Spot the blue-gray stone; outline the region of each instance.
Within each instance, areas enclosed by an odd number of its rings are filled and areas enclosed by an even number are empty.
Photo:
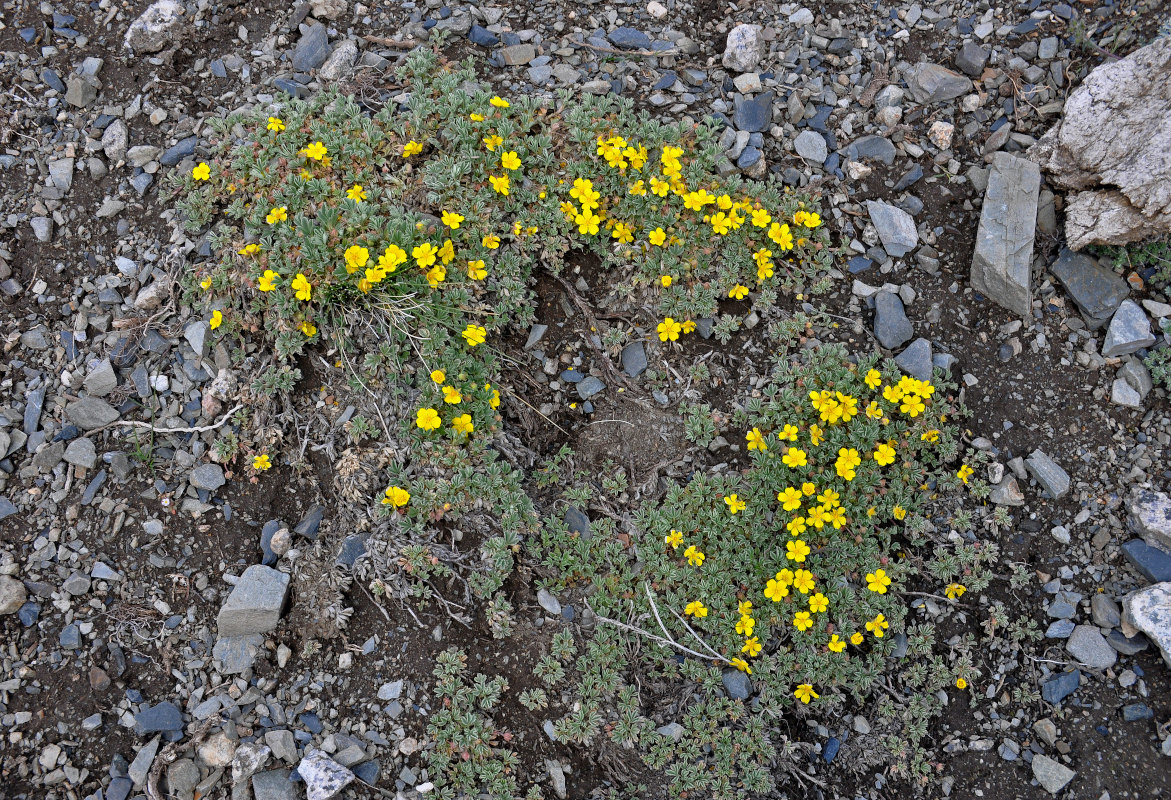
[[[1072,670],[1052,677],[1042,684],[1042,697],[1046,702],[1057,704],[1076,691],[1080,684],[1080,671]]]
[[[353,767],[352,771],[357,778],[367,784],[372,785],[376,785],[380,775],[380,767],[379,762],[374,760],[364,762]]]
[[[168,701],[163,701],[154,706],[144,706],[135,716],[135,729],[137,733],[142,734],[165,731],[178,731],[183,729],[183,721],[181,712],[174,704]]]
[[[147,192],[154,181],[153,175],[142,171],[131,179],[131,183],[141,198]]]
[[[1058,258],[1050,268],[1079,308],[1090,330],[1099,328],[1110,320],[1128,294],[1128,287],[1124,279],[1112,270],[1099,266],[1095,260],[1086,255],[1063,248]]]
[[[1146,637],[1140,633],[1131,638],[1125,637],[1120,630],[1115,629],[1106,637],[1107,643],[1119,653],[1123,655],[1130,656],[1147,649],[1148,645],[1148,641]]]
[[[1050,624],[1045,633],[1046,638],[1057,639],[1068,639],[1076,626],[1071,620],[1063,619],[1057,620]]]
[[[70,650],[77,649],[81,646],[81,636],[79,628],[76,624],[71,623],[62,630],[59,636],[59,643],[62,648]]]
[[[741,169],[749,169],[761,161],[763,157],[763,153],[758,147],[748,146],[741,152],[741,156],[737,159],[736,166]]]
[[[848,271],[852,274],[858,274],[867,270],[873,266],[874,262],[864,256],[855,256],[847,261]]]
[[[835,737],[832,737],[826,743],[822,755],[825,762],[829,763],[833,761],[840,749],[841,743],[839,739]]]
[[[725,668],[722,674],[722,680],[725,690],[730,698],[736,700],[745,700],[751,695],[752,689],[751,682],[746,673],[734,668]]]
[[[1152,719],[1154,715],[1153,711],[1145,703],[1139,702],[1126,705],[1122,709],[1122,713],[1124,720],[1128,722]]]
[[[191,136],[182,140],[166,150],[159,159],[161,164],[165,166],[174,166],[180,163],[184,159],[193,155],[198,141],[198,136]]]
[[[646,33],[627,26],[622,26],[609,33],[608,37],[611,43],[622,49],[650,49],[652,45],[652,40]]]
[[[26,394],[26,405],[24,413],[24,426],[23,430],[26,435],[30,436],[39,428],[39,420],[43,410],[43,405],[47,389],[43,386]]]
[[[472,26],[468,34],[469,40],[474,44],[484,47],[494,47],[499,41],[497,36],[483,27],[477,24]]]
[[[28,601],[21,606],[17,613],[22,624],[26,627],[31,627],[36,624],[39,617],[40,609],[40,605],[32,601]]]
[[[299,72],[308,72],[318,68],[326,61],[332,50],[328,41],[328,31],[324,25],[317,24],[310,27],[301,37],[293,53],[292,62],[293,69]]]
[[[576,384],[581,382],[587,375],[581,371],[571,368],[563,371],[559,377],[561,381],[571,384]]]
[[[94,477],[87,486],[82,496],[81,501],[81,505],[89,505],[93,500],[99,490],[104,483],[107,477],[107,471],[102,468]]]
[[[276,90],[286,93],[299,99],[307,99],[310,93],[306,87],[287,77],[278,77],[273,80],[273,85]]]
[[[311,540],[315,540],[317,536],[323,518],[325,507],[320,504],[315,504],[306,514],[293,530],[294,534],[302,536]]]
[[[652,91],[669,89],[678,79],[677,74],[672,70],[667,70],[655,84],[651,87]]]
[[[226,67],[222,59],[216,58],[210,64],[210,69],[214,77],[223,79],[227,77],[227,72]]]
[[[266,566],[273,566],[277,563],[278,559],[277,555],[271,550],[271,542],[273,535],[281,528],[281,522],[278,520],[271,520],[266,522],[262,529],[260,543],[263,555],[261,563]]]
[[[774,92],[770,90],[751,97],[738,94],[734,102],[733,125],[739,130],[751,132],[756,131],[767,131],[771,121]]]
[[[323,731],[324,727],[315,713],[311,712],[302,713],[298,718],[299,724],[312,734],[319,734]]]
[[[590,529],[590,519],[585,513],[573,506],[568,506],[564,516],[564,520],[570,533],[576,533],[584,538],[588,536]]]
[[[55,71],[50,68],[44,68],[41,73],[41,78],[44,83],[52,89],[61,93],[66,92],[66,87]]]
[[[105,796],[106,800],[127,800],[134,787],[133,781],[128,777],[120,776],[112,779],[106,790]]]
[[[577,385],[577,392],[582,400],[586,400],[596,395],[605,389],[605,384],[599,379],[593,376],[588,376]]]
[[[646,370],[648,363],[644,344],[640,341],[634,341],[624,347],[621,354],[621,361],[624,372],[631,377],[638,377]]]
[[[896,362],[903,372],[921,381],[931,381],[933,372],[933,358],[931,342],[924,338],[918,338],[896,357]]]
[[[916,163],[908,171],[903,174],[894,187],[894,192],[900,192],[905,190],[920,180],[924,174],[922,167]]]
[[[887,138],[876,135],[871,135],[860,138],[846,147],[843,152],[845,157],[848,161],[862,161],[868,159],[876,159],[887,165],[892,165],[896,155],[896,149],[893,143]]]
[[[875,295],[875,311],[874,334],[884,348],[893,350],[901,346],[912,338],[915,330],[906,315],[902,301],[895,293],[883,291]]]
[[[337,564],[349,567],[353,567],[357,560],[366,553],[365,540],[363,536],[355,534],[347,537],[343,542],[341,550],[337,558]]]
[[[1171,581],[1171,556],[1163,551],[1148,544],[1140,539],[1135,539],[1122,544],[1122,549],[1125,557],[1146,580],[1152,583]]]

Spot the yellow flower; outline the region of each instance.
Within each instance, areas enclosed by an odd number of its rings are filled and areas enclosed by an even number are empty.
[[[591,209],[583,207],[582,213],[575,216],[574,221],[578,226],[578,232],[587,235],[593,235],[598,234],[601,218],[593,213]]]
[[[881,466],[885,466],[894,462],[896,458],[895,450],[888,443],[880,443],[873,453],[874,460]]]
[[[973,474],[974,470],[966,464],[963,464],[957,472],[957,476],[964,484],[968,484],[968,478]]]
[[[756,227],[763,228],[767,227],[772,220],[771,214],[766,209],[754,209],[751,213],[752,224]]]
[[[489,182],[494,191],[505,196],[509,195],[510,189],[510,178],[506,175],[498,176],[489,175]]]
[[[385,278],[387,274],[385,270],[377,266],[366,268],[364,280],[368,283],[372,285],[379,283]]]
[[[787,586],[789,586],[793,584],[797,574],[785,567],[777,572],[774,577],[779,582]]]
[[[807,455],[804,450],[794,447],[790,447],[782,458],[782,462],[787,466],[791,468],[796,468],[806,466],[808,462]]]
[[[412,256],[420,268],[428,268],[436,262],[438,250],[433,244],[427,242],[416,246],[412,250]]]
[[[868,405],[865,413],[868,418],[877,420],[882,418],[884,412],[876,401],[871,401]]]
[[[866,386],[872,390],[876,389],[881,385],[882,379],[881,373],[876,369],[870,369],[867,374],[864,380]]]
[[[692,601],[686,605],[684,611],[685,615],[693,616],[699,618],[707,617],[708,611],[702,602],[698,601]]]
[[[685,549],[684,554],[691,566],[702,566],[703,563],[706,557],[704,553],[696,548],[694,545],[690,545]]]
[[[786,423],[778,435],[778,439],[786,441],[795,442],[798,437],[799,429],[794,425]]]
[[[810,438],[812,446],[818,446],[824,439],[824,432],[822,428],[816,424],[810,426]]]
[[[492,134],[483,138],[482,141],[486,148],[487,149],[494,152],[504,141],[502,137],[496,134]]]
[[[271,462],[269,456],[265,454],[254,456],[252,466],[255,471],[267,471],[271,466]]]
[[[798,685],[793,695],[804,704],[810,703],[812,699],[819,699],[819,694],[814,691],[812,684],[805,683]]]
[[[768,448],[763,435],[759,428],[754,427],[751,431],[746,434],[747,448],[750,451],[757,450],[762,452],[767,450]]]
[[[430,377],[434,383],[442,386],[446,380],[446,375],[445,370],[437,369],[430,372]]]
[[[501,402],[501,397],[498,389],[492,389],[493,393],[488,402],[491,409],[495,409],[499,407]],[[485,389],[490,388],[490,384],[486,384]]]
[[[806,531],[807,527],[807,522],[805,518],[798,516],[791,520],[786,526],[786,527],[791,536],[798,536]]]
[[[764,594],[766,598],[774,602],[778,602],[789,595],[789,585],[783,582],[771,578],[767,583]]]
[[[667,536],[664,537],[664,541],[674,549],[678,549],[682,542],[683,538],[682,532],[672,529]]]
[[[838,458],[835,463],[835,469],[838,475],[848,481],[852,480],[855,476],[855,468],[861,464],[861,458],[857,450],[853,448],[840,448]]]
[[[758,638],[753,636],[746,639],[746,640],[740,651],[745,653],[750,657],[755,657],[762,651],[762,646]]]
[[[487,272],[485,262],[481,259],[467,262],[469,277],[474,280],[481,280],[487,277]]]
[[[818,227],[821,223],[820,217],[817,213],[811,212],[799,211],[794,214],[794,222],[807,228],[812,229]]]
[[[443,386],[442,390],[444,395],[444,402],[451,405],[459,404],[463,398],[461,392],[449,385],[447,386]]]
[[[885,634],[885,630],[889,628],[889,624],[883,614],[879,613],[873,620],[866,623],[866,629],[874,634],[875,638],[883,638]]]
[[[802,611],[796,613],[793,618],[792,623],[797,630],[803,632],[813,626],[813,621],[809,612]]]
[[[305,336],[310,338],[317,333],[317,327],[308,321],[304,321],[300,326],[300,329]]]
[[[326,146],[321,141],[316,141],[307,146],[304,151],[305,155],[311,159],[321,161],[326,155],[328,151]]]
[[[671,317],[666,317],[663,322],[657,324],[657,331],[661,341],[677,341],[682,328],[681,324],[677,322]]]
[[[480,122],[484,121],[485,117],[481,114],[477,113],[472,113],[469,115],[469,119],[476,122]]]
[[[441,262],[446,265],[454,261],[455,253],[453,244],[449,238],[438,251],[438,256]]]
[[[801,491],[793,487],[788,487],[778,493],[777,498],[782,505],[783,510],[788,511],[794,511],[800,508],[802,499]]]
[[[840,507],[830,510],[828,521],[832,524],[835,529],[840,529],[845,525],[846,521],[845,511]]]
[[[730,512],[730,513],[734,515],[746,509],[746,502],[739,499],[736,493],[728,495],[724,500]]]
[[[685,320],[682,324],[682,332],[685,334],[689,334],[695,331],[697,327],[696,323],[691,320]]]
[[[950,599],[957,599],[963,595],[967,590],[963,584],[954,582],[945,587],[945,594]]]
[[[637,148],[633,147],[628,147],[623,150],[623,154],[629,161],[632,168],[636,170],[641,170],[647,159],[647,148],[643,145],[639,145]]]
[[[799,539],[786,542],[786,559],[799,563],[805,562],[807,557],[812,550],[807,543],[802,540]]]
[[[411,496],[409,492],[396,485],[392,485],[385,490],[382,503],[388,505],[392,505],[398,508],[406,506],[409,502]]]
[[[730,665],[747,674],[752,674],[752,670],[746,661],[739,657],[734,657],[729,660]]]
[[[730,218],[723,212],[718,212],[712,216],[710,222],[715,233],[722,236],[727,234],[732,228],[732,223]]]
[[[940,430],[932,429],[921,434],[921,440],[926,442],[933,443],[938,442],[940,437]]]
[[[801,491],[806,496],[814,496],[817,492],[816,486],[810,482],[806,482],[802,484]]]
[[[820,613],[826,611],[828,607],[828,598],[820,592],[818,592],[810,596],[809,601],[809,609],[811,613]]]
[[[791,250],[793,247],[793,238],[788,225],[783,223],[773,222],[768,233],[769,238],[783,250]]]
[[[286,127],[284,122],[279,117],[269,116],[267,122],[267,129],[271,131],[278,132],[284,131]]]
[[[747,287],[737,283],[728,293],[729,297],[736,300],[742,300],[748,295],[749,291]]]
[[[645,196],[647,192],[646,187],[643,181],[641,179],[630,186],[627,192],[633,196]]]
[[[286,206],[272,208],[266,217],[266,222],[271,225],[287,220],[287,208]]]
[[[275,289],[274,282],[279,276],[277,273],[270,269],[266,269],[264,273],[260,276],[258,285],[260,290],[264,292],[272,291]]]
[[[902,521],[906,517],[907,511],[897,504],[893,509],[892,513],[896,520]]]
[[[958,677],[955,682],[956,687],[960,690],[966,690],[968,686],[968,683],[964,677]]]
[[[346,197],[358,204],[367,198],[367,193],[361,185],[356,184],[347,189]]]
[[[657,177],[651,177],[649,182],[652,193],[660,197],[665,197],[668,193],[670,189],[670,184],[666,181],[661,180]]]
[[[455,212],[444,210],[441,216],[441,220],[443,224],[454,230],[458,229],[464,220],[464,216]]]
[[[209,328],[213,330],[218,328],[222,324],[223,318],[222,312],[217,309],[212,312],[209,322]]]
[[[367,248],[356,245],[352,245],[345,250],[344,257],[347,273],[352,274],[358,270],[365,267],[369,260],[369,252]]]
[[[864,637],[860,632],[856,632],[850,636],[850,643],[857,646],[863,643]]]
[[[827,645],[830,651],[836,653],[842,652],[846,646],[846,642],[841,639],[837,634],[833,634]]]
[[[886,575],[885,571],[879,567],[875,572],[866,574],[867,585],[869,590],[876,593],[883,594],[887,593],[887,588],[891,583],[890,577]]]
[[[815,506],[808,511],[807,521],[810,525],[818,529],[823,528],[827,518],[827,510],[822,506]]]
[[[794,573],[793,581],[793,585],[801,594],[807,594],[816,587],[811,571],[800,569]]]
[[[621,243],[628,243],[633,241],[633,228],[626,223],[620,221],[615,224],[612,233],[612,237]]]
[[[200,286],[202,290],[207,290],[211,287],[213,282],[211,276],[207,276],[200,282]]]
[[[661,285],[665,288],[670,287],[673,281],[673,277],[669,274],[665,274],[660,276],[660,281]]]
[[[832,489],[826,489],[818,496],[817,500],[829,508],[832,508],[839,505],[840,497],[839,493]]]
[[[750,616],[754,606],[750,600],[745,600],[738,603],[738,613],[742,616]]]
[[[491,97],[490,104],[498,108],[509,108],[510,106],[508,101],[498,96]]]
[[[913,418],[917,416],[925,410],[925,404],[918,395],[912,395],[908,394],[903,397],[903,401],[900,407],[900,411]]]
[[[468,324],[466,328],[461,334],[466,341],[468,345],[473,347],[483,343],[486,339],[486,328],[472,324]]]
[[[201,162],[192,169],[192,178],[198,181],[208,180],[210,176],[210,168],[208,164],[204,162]]]
[[[501,240],[496,235],[485,235],[482,239],[482,244],[485,248],[492,249],[497,249],[500,245]]]
[[[518,170],[521,166],[521,161],[520,159],[515,151],[509,151],[502,154],[501,160],[501,164],[504,169],[511,170]]]
[[[310,301],[312,296],[312,286],[306,277],[301,273],[298,272],[291,284],[291,286],[295,293],[296,298],[303,301]]]
[[[422,152],[424,147],[423,144],[413,140],[404,143],[401,154],[403,158],[409,158]]]
[[[663,245],[666,240],[666,233],[661,227],[657,227],[649,233],[648,238],[649,242],[654,246],[658,247]]]
[[[419,428],[426,431],[437,430],[442,424],[437,410],[433,408],[422,408],[417,411],[417,416],[416,423]]]
[[[474,426],[470,414],[465,414],[455,417],[452,421],[452,426],[459,434],[470,435],[474,430]]]
[[[387,246],[384,252],[378,259],[378,266],[388,273],[392,273],[396,270],[398,266],[406,261],[407,255],[405,251],[396,245],[392,244]]]

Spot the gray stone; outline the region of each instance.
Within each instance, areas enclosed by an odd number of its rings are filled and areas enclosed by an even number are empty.
[[[1096,669],[1106,669],[1114,665],[1117,660],[1117,652],[1111,648],[1096,626],[1090,625],[1077,625],[1066,642],[1066,649],[1081,663]]]
[[[164,701],[152,706],[144,706],[135,716],[135,729],[139,734],[182,730],[183,726],[182,715],[178,707],[168,701]]]
[[[1059,703],[1078,689],[1080,682],[1080,672],[1075,669],[1052,677],[1042,684],[1042,697],[1045,702],[1055,704]]]
[[[914,334],[913,326],[906,316],[902,301],[895,293],[883,291],[874,296],[875,312],[874,333],[880,344],[887,349],[896,349],[911,339]]]
[[[84,390],[93,397],[105,397],[117,387],[118,380],[110,359],[103,359],[91,368],[84,381]]]
[[[1032,452],[1026,460],[1026,468],[1031,476],[1046,490],[1051,498],[1057,499],[1065,495],[1070,487],[1070,477],[1057,463],[1042,451],[1038,449]]]
[[[358,46],[353,40],[347,39],[337,44],[325,62],[320,68],[318,74],[319,79],[326,82],[336,82],[346,77],[351,71],[358,57]]]
[[[232,760],[231,771],[233,784],[239,784],[252,776],[266,765],[272,754],[271,749],[266,745],[254,742],[246,742],[238,746]]]
[[[809,130],[804,130],[794,138],[794,148],[799,155],[806,160],[818,165],[822,164],[828,158],[828,146],[823,136],[819,133]]]
[[[498,55],[506,66],[520,66],[525,65],[534,60],[537,56],[536,48],[532,44],[523,43],[505,47],[501,49]],[[550,77],[552,73],[550,68]]]
[[[1014,507],[1024,506],[1025,498],[1014,475],[1006,475],[998,484],[992,487],[988,498],[993,504]]]
[[[1031,314],[1031,268],[1040,182],[1040,173],[1036,163],[999,151],[994,155],[977,234],[971,269],[971,281],[973,288],[1001,306],[1024,318]]]
[[[536,346],[545,335],[548,329],[547,325],[536,323],[531,328],[524,349],[528,350]]]
[[[274,629],[279,622],[289,587],[289,575],[262,565],[254,565],[247,568],[239,579],[217,617],[217,626],[220,636],[244,635],[265,633]]]
[[[200,772],[193,760],[184,758],[169,764],[166,771],[167,777],[168,796],[174,800],[193,800],[195,788],[200,779]]]
[[[207,345],[207,338],[210,328],[208,321],[200,319],[189,323],[184,330],[184,336],[194,352],[201,358],[206,355]]]
[[[89,76],[71,75],[66,82],[67,89],[64,98],[67,103],[76,107],[83,108],[90,106],[95,102],[99,94],[100,86],[95,78]]]
[[[54,226],[53,218],[41,216],[36,216],[31,218],[30,222],[34,235],[38,241],[45,242],[50,242],[53,236]]]
[[[159,747],[161,737],[157,736],[139,750],[127,770],[127,775],[135,787],[141,787],[145,783]]]
[[[573,506],[568,506],[564,516],[564,520],[566,524],[568,532],[577,534],[583,538],[588,539],[590,534],[590,528],[591,522],[588,515]]]
[[[1056,639],[1068,639],[1076,626],[1071,620],[1063,619],[1059,619],[1050,624],[1045,633],[1045,638]]]
[[[1123,379],[1119,378],[1112,383],[1111,398],[1112,402],[1121,406],[1139,410],[1143,409],[1143,399],[1139,392],[1135,389]]]
[[[1092,71],[1068,97],[1059,123],[1049,130],[1028,153],[1044,167],[1051,183],[1070,190],[1065,205],[1065,232],[1069,247],[1078,251],[1091,244],[1121,245],[1171,233],[1171,100],[1171,37],[1163,36],[1121,59],[1104,62]]]
[[[212,463],[205,463],[195,467],[190,476],[189,481],[194,488],[212,492],[223,486],[226,482],[223,469],[220,465]]]
[[[332,51],[328,41],[328,30],[323,24],[310,25],[302,35],[295,48],[292,59],[292,67],[299,72],[308,72],[318,68],[324,63]]]
[[[61,460],[63,456],[65,447],[64,442],[55,442],[43,447],[37,452],[32,461],[32,465],[35,471],[39,473],[46,473],[53,469]]]
[[[870,135],[859,138],[846,147],[843,152],[843,157],[848,161],[878,160],[889,166],[893,164],[897,152],[893,143],[886,137],[875,135]]]
[[[903,372],[921,381],[931,381],[933,374],[932,346],[929,340],[920,337],[914,341],[901,353],[895,359],[896,363]]]
[[[284,769],[277,769],[256,774],[251,777],[251,785],[255,800],[298,800],[299,796],[298,784],[290,781],[290,770]]]
[[[1031,765],[1034,777],[1043,788],[1051,794],[1056,795],[1075,778],[1076,772],[1047,756],[1040,754],[1035,754]]]
[[[965,42],[960,51],[955,58],[955,64],[957,68],[967,75],[973,78],[977,77],[982,73],[990,55],[989,51],[970,40]]]
[[[55,187],[63,193],[68,192],[71,188],[75,166],[75,158],[63,158],[54,160],[48,162],[48,169],[50,174],[50,178]]]
[[[643,342],[639,341],[635,341],[626,345],[623,349],[621,355],[622,366],[625,373],[631,377],[637,377],[646,370],[648,363]]]
[[[605,389],[605,384],[599,379],[593,376],[588,376],[576,385],[579,396],[583,401],[589,399]]]
[[[1151,545],[1171,553],[1171,496],[1165,493],[1142,489],[1138,489],[1132,495],[1128,504],[1130,526]]]
[[[647,34],[637,29],[627,26],[623,26],[615,29],[608,34],[608,38],[614,46],[623,49],[640,49],[645,50],[651,48],[653,41]]]
[[[306,784],[308,800],[329,800],[339,794],[343,788],[355,779],[354,774],[348,769],[340,765],[319,749],[310,748],[298,766],[297,771]]]
[[[184,159],[193,155],[198,141],[198,136],[190,136],[181,140],[164,151],[158,160],[164,166],[176,166]]]
[[[284,729],[266,731],[265,736],[265,742],[270,748],[274,756],[288,763],[294,763],[297,759],[297,753],[295,737],[292,731]]]
[[[1113,598],[1104,593],[1094,594],[1091,600],[1091,614],[1093,623],[1103,628],[1113,628],[1121,624],[1121,610]]]
[[[1162,582],[1130,594],[1123,599],[1124,618],[1126,622],[1146,635],[1159,647],[1165,662],[1171,668],[1171,582]]]
[[[907,70],[906,81],[911,95],[916,102],[927,105],[953,99],[972,91],[973,85],[969,79],[940,65],[927,62],[920,62]]]
[[[27,591],[22,582],[8,575],[0,575],[0,615],[8,615],[17,613],[27,600]]]
[[[182,3],[172,0],[158,0],[151,5],[129,26],[124,39],[125,46],[137,53],[153,53],[162,50],[178,37],[185,11]]]
[[[1139,396],[1140,401],[1144,400],[1153,388],[1153,381],[1149,370],[1142,361],[1135,357],[1128,359],[1118,371],[1116,377],[1126,382]]]
[[[551,615],[556,617],[560,615],[562,607],[558,599],[545,588],[540,588],[537,593],[537,601],[541,608]]]
[[[388,701],[397,699],[401,696],[404,685],[404,681],[400,679],[382,685],[379,689],[377,695],[378,699],[384,701]]]
[[[751,24],[741,24],[734,27],[728,34],[725,48],[722,58],[722,63],[725,68],[737,72],[754,72],[764,55],[766,46],[761,25]]]
[[[68,594],[74,596],[80,596],[88,593],[91,587],[91,581],[89,577],[83,573],[79,572],[73,572],[62,584],[62,590]]]
[[[900,258],[918,245],[918,234],[913,217],[905,211],[893,205],[880,201],[868,200],[866,203],[870,218],[876,229],[886,252],[892,257]]]
[[[217,639],[212,653],[216,668],[221,674],[228,675],[240,674],[251,668],[264,643],[264,636],[260,634],[250,634],[246,635],[220,635]]]
[[[1152,546],[1141,539],[1134,539],[1123,544],[1121,548],[1125,557],[1138,572],[1151,582],[1162,582],[1171,581],[1171,555],[1159,548]]]
[[[745,700],[752,694],[752,687],[751,682],[747,674],[735,668],[724,668],[722,675],[722,680],[725,690],[730,698],[734,700]]]
[[[1128,294],[1128,287],[1124,279],[1112,270],[1099,266],[1095,260],[1085,255],[1063,248],[1056,262],[1050,267],[1050,271],[1057,277],[1080,310],[1087,325],[1093,331],[1106,324],[1115,313]]]
[[[773,91],[768,91],[754,96],[736,95],[733,106],[733,125],[738,131],[759,132],[768,130],[772,117],[772,106],[775,96]]]
[[[93,430],[110,424],[118,420],[120,415],[116,409],[104,401],[93,397],[84,397],[67,406],[65,413],[66,417],[75,425],[85,431]]]
[[[1149,347],[1155,343],[1156,339],[1151,330],[1150,320],[1140,306],[1132,300],[1125,300],[1120,304],[1111,321],[1106,333],[1102,348],[1102,355],[1109,358],[1131,354],[1141,349]]]

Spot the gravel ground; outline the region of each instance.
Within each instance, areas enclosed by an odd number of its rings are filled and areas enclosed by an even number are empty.
[[[1091,69],[1150,42],[1171,10],[1161,2],[835,4],[822,8],[770,2],[532,3],[483,7],[454,3],[247,2],[71,3],[0,4],[0,294],[4,357],[0,367],[0,721],[3,796],[18,798],[237,797],[426,796],[432,787],[420,761],[435,652],[455,643],[523,687],[529,664],[516,654],[574,623],[571,604],[552,612],[523,576],[513,583],[521,643],[506,648],[431,611],[384,610],[345,577],[361,545],[335,513],[347,497],[335,475],[348,448],[342,426],[363,403],[324,359],[312,361],[295,400],[302,460],[251,480],[211,460],[210,445],[231,414],[238,378],[201,317],[176,294],[176,276],[208,247],[178,231],[162,177],[195,162],[214,115],[340,84],[374,108],[395,98],[391,70],[409,47],[445,29],[448,57],[476,56],[480,74],[503,93],[618,92],[654,114],[693,123],[711,115],[724,122],[722,172],[775,178],[821,195],[829,227],[846,255],[825,309],[841,323],[816,335],[897,354],[905,370],[950,369],[964,389],[972,445],[989,454],[990,503],[1010,510],[1012,523],[994,531],[1006,563],[1025,564],[1031,580],[1020,589],[999,583],[964,611],[918,605],[949,636],[973,632],[990,618],[1036,624],[1037,641],[1000,636],[981,652],[981,681],[966,695],[956,692],[929,741],[939,772],[930,797],[1164,797],[1171,789],[1171,677],[1158,649],[1123,616],[1124,597],[1171,576],[1171,535],[1158,515],[1170,482],[1171,415],[1164,389],[1151,388],[1139,358],[1160,340],[1171,306],[1144,274],[1062,251],[1063,195],[1020,163]],[[708,450],[689,449],[680,434],[677,402],[696,398],[728,413],[766,369],[768,345],[755,314],[728,346],[700,339],[681,356],[648,341],[620,361],[660,402],[652,412],[603,387],[588,324],[554,280],[537,284],[544,337],[516,331],[516,352],[531,359],[509,377],[550,422],[513,414],[509,421],[542,457],[568,441],[588,464],[625,450],[636,475],[734,467],[744,453],[720,436]],[[822,755],[807,770],[828,786],[818,796],[888,797],[910,788],[867,759],[867,709],[803,733]],[[971,274],[987,197],[1034,181],[1025,287],[974,286]],[[535,715],[515,722],[528,770],[559,762],[569,797],[588,797],[606,778],[589,755],[549,741]],[[654,325],[585,264],[570,279],[594,307]],[[670,368],[706,359],[715,379],[699,392]],[[595,418],[629,420],[646,441],[587,424],[586,392]],[[325,588],[307,585],[299,572],[333,576]],[[308,555],[292,569],[289,544]]]

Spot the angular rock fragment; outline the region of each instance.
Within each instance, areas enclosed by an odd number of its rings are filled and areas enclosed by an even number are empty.
[[[1040,173],[1036,163],[999,151],[994,155],[981,214],[971,268],[971,285],[978,291],[999,305],[1022,317],[1031,314],[1031,268],[1040,182]]]

